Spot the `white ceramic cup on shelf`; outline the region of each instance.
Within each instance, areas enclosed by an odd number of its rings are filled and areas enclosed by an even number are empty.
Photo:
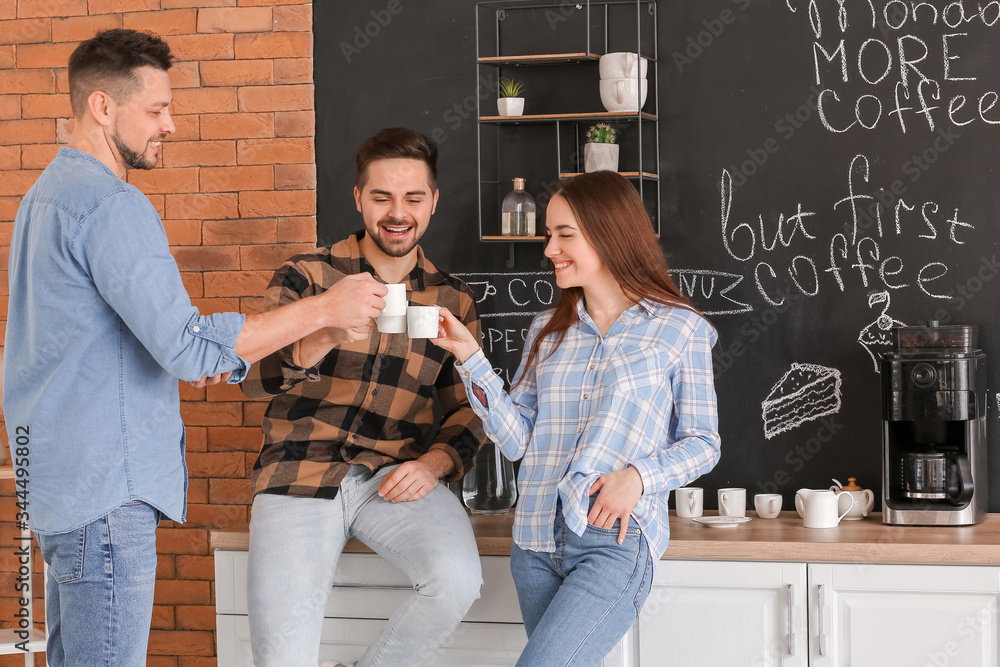
[[[600,93],[602,104],[608,112],[638,112],[647,97],[648,85],[645,79],[625,78],[601,79],[600,84]]]
[[[640,58],[635,52],[613,52],[601,56],[599,63],[600,79],[627,78],[638,78],[645,79],[647,75],[648,63],[647,58]]]
[[[746,488],[726,488],[718,490],[718,503],[720,516],[745,517],[746,513]]]
[[[769,494],[754,494],[754,506],[758,516],[762,518],[769,519],[777,518],[781,510],[782,504],[782,494],[773,493]]]
[[[696,487],[684,487],[674,490],[676,515],[679,517],[686,518],[701,517],[703,513],[703,489]]]
[[[410,338],[437,338],[439,329],[439,306],[409,306],[406,311],[407,328],[407,332]]]
[[[402,333],[406,331],[406,311],[407,307],[406,292],[406,285],[402,283],[396,284],[387,284],[388,293],[384,298],[386,305],[377,318],[376,325],[380,333]]]

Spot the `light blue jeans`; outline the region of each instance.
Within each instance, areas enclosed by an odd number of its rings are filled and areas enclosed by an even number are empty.
[[[455,495],[441,483],[420,500],[393,504],[376,495],[381,480],[393,467],[381,469],[369,479],[367,467],[353,465],[335,500],[259,494],[253,500],[248,569],[248,608],[254,667],[317,667],[322,622],[339,556],[348,538],[357,538],[403,572],[415,589],[394,612],[380,635],[355,664],[359,667],[379,666],[390,667],[430,664],[439,645],[453,632],[479,594],[482,579],[479,555],[469,519]]]
[[[47,660],[49,667],[140,667],[145,665],[153,602],[157,561],[155,532],[161,513],[146,503],[134,501],[117,508],[107,515],[77,530],[58,534],[35,534],[49,569],[46,585]]]
[[[511,569],[528,638],[528,642],[517,663],[518,667],[596,667],[625,634],[636,619],[651,587],[653,564],[647,543],[634,519],[630,520],[624,544],[617,544],[620,522],[616,521],[613,529],[599,528],[589,524],[582,538],[566,527],[561,508],[558,503],[554,525],[555,551],[551,553],[523,550],[514,544],[511,557]]]

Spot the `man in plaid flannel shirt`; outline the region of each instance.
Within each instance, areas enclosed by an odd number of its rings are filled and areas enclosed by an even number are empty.
[[[355,666],[427,664],[478,596],[482,581],[477,547],[468,518],[457,498],[439,480],[460,480],[484,438],[481,422],[471,408],[451,355],[427,340],[377,332],[370,324],[355,330],[321,330],[255,363],[242,386],[249,398],[271,398],[263,423],[264,442],[252,475],[253,497],[248,574],[249,619],[255,666],[314,667],[318,664],[321,626],[338,558],[348,538],[357,538],[403,571],[414,587]],[[366,228],[329,247],[292,258],[278,269],[265,294],[262,311],[274,309],[326,290],[345,276],[367,272],[386,284],[405,283],[410,305],[438,305],[455,313],[478,339],[480,330],[471,290],[461,281],[434,267],[417,243],[426,230],[437,203],[435,144],[414,130],[392,128],[368,139],[358,151],[355,199]],[[439,429],[435,429],[435,399],[441,415]]]

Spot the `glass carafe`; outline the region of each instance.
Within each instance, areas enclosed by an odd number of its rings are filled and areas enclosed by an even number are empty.
[[[502,203],[501,232],[503,236],[534,236],[536,227],[535,221],[536,209],[534,200],[530,194],[525,191],[525,178],[514,178],[514,190],[507,194]]]
[[[463,501],[472,514],[498,515],[505,514],[515,502],[517,497],[516,483],[512,462],[506,458],[494,443],[487,441],[475,456],[473,468],[463,477]]]

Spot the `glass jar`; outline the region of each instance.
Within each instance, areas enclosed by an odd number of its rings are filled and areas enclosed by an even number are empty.
[[[473,463],[473,468],[463,477],[463,502],[472,514],[497,515],[505,514],[514,504],[517,498],[516,482],[512,462],[506,458],[494,443],[487,441],[476,454]]]
[[[534,236],[536,232],[535,216],[536,208],[534,200],[530,194],[525,191],[525,179],[521,178],[513,178],[514,188],[504,199],[502,203],[501,220],[501,234],[505,236]]]

